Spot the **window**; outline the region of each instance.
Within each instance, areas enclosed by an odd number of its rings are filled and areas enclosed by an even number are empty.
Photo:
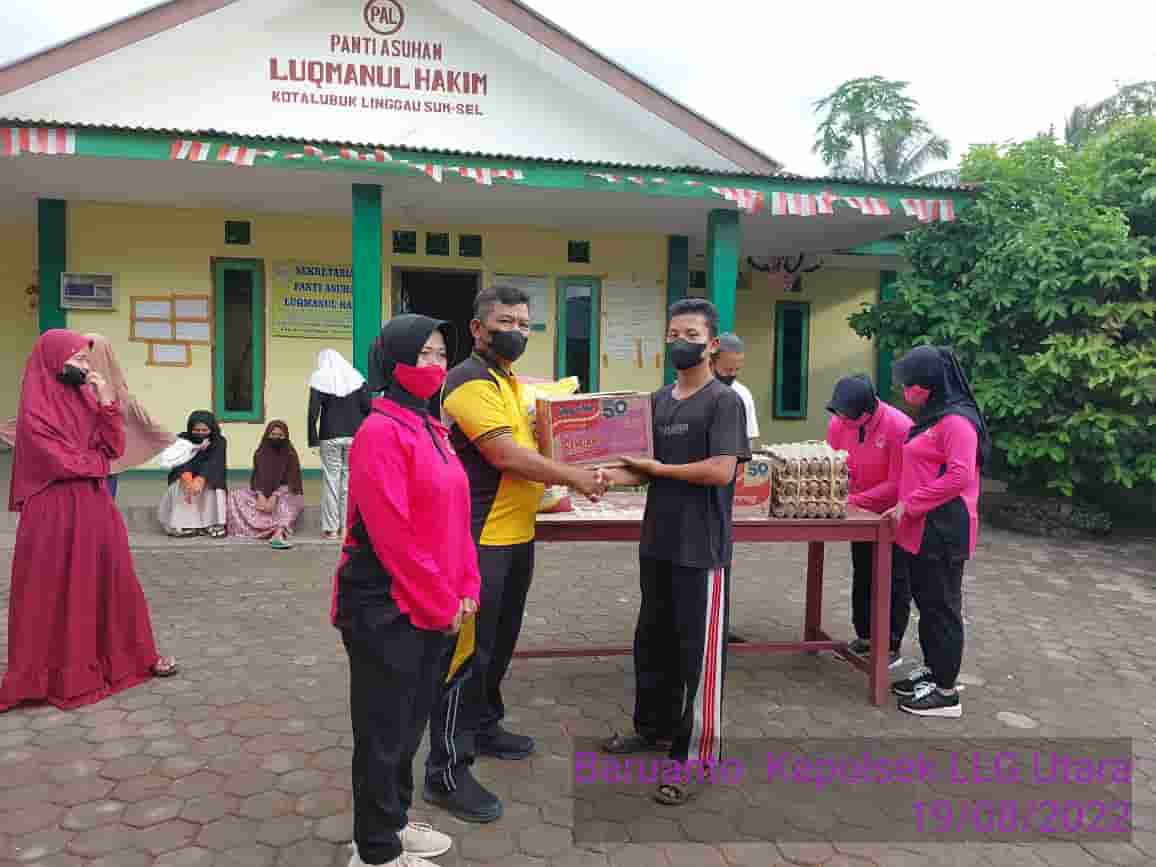
[[[394,230],[392,234],[392,246],[394,254],[416,254],[417,250],[417,235],[416,231],[404,230]]]
[[[483,245],[482,236],[478,235],[461,235],[459,238],[459,256],[465,258],[482,258],[483,254]]]
[[[258,260],[219,259],[214,261],[214,312],[217,338],[213,348],[213,397],[214,411],[220,421],[237,421],[260,422],[264,416],[264,326],[265,320],[263,274],[263,264]]]
[[[775,369],[774,374],[773,413],[775,418],[802,419],[807,417],[809,349],[809,304],[796,302],[778,302],[775,309]]]
[[[249,245],[251,242],[251,224],[247,221],[225,221],[225,243],[232,245]]]
[[[704,270],[695,270],[690,272],[690,277],[689,288],[696,289],[706,289],[706,274]]]
[[[557,378],[576,376],[580,379],[580,392],[595,392],[599,387],[600,281],[588,278],[560,280],[557,293],[558,304],[556,362]]]
[[[568,263],[591,263],[591,246],[589,241],[568,241]]]
[[[433,256],[449,256],[451,247],[450,244],[450,237],[448,233],[426,233],[426,240],[425,249],[426,255]]]

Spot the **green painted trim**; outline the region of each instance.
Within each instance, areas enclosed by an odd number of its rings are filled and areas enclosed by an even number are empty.
[[[383,258],[382,189],[378,184],[353,184],[352,189],[353,335],[354,365],[364,376],[368,376],[368,356],[371,345],[381,331],[383,318],[382,301],[382,262]]]
[[[862,244],[848,249],[844,252],[854,255],[875,256],[903,256],[902,246],[903,238],[885,238],[879,240]]]
[[[124,471],[118,474],[118,478],[167,480],[169,470],[149,468],[141,469],[137,468]],[[226,478],[232,480],[249,479],[252,473],[251,469],[231,468],[226,471]],[[318,468],[302,468],[302,479],[316,479],[320,480],[323,476],[322,470]]]
[[[569,286],[589,286],[591,292],[591,306],[589,327],[590,339],[590,361],[587,373],[589,385],[588,391],[597,392],[600,386],[600,370],[601,282],[598,278],[582,277],[566,277],[558,279],[556,291],[556,317],[555,378],[560,379],[575,374],[567,369],[566,360],[566,348],[568,324],[566,313],[566,291]]]
[[[775,304],[775,372],[773,386],[773,417],[784,419],[806,419],[808,414],[809,382],[809,368],[810,306],[809,302],[780,301]],[[788,310],[797,310],[803,313],[802,324],[803,331],[801,364],[802,372],[801,392],[802,404],[801,411],[785,411],[782,402],[782,385],[781,375],[784,368],[784,341],[783,337],[784,321],[781,313]]]
[[[667,284],[666,301],[667,309],[687,296],[690,286],[690,259],[689,238],[685,236],[668,236]],[[676,378],[676,372],[670,359],[669,352],[665,350],[664,377],[664,384],[672,384]],[[663,322],[664,331],[667,323]]]
[[[495,185],[512,185],[543,189],[601,191],[658,197],[724,201],[711,187],[739,187],[768,193],[775,192],[817,194],[829,191],[835,196],[870,196],[884,200],[893,211],[901,211],[900,198],[951,199],[958,213],[976,199],[977,192],[895,187],[888,185],[758,177],[742,174],[711,175],[673,170],[637,172],[641,184],[629,182],[623,168],[595,163],[551,163],[514,159],[500,159],[398,149],[387,150],[392,160],[379,163],[337,157],[338,145],[322,144],[327,160],[315,156],[289,160],[288,155],[303,152],[305,141],[280,141],[248,137],[115,130],[105,126],[76,129],[76,153],[80,156],[161,161],[170,161],[173,143],[183,138],[212,145],[212,157],[203,164],[224,171],[238,171],[237,167],[219,160],[220,147],[232,145],[277,152],[275,158],[260,157],[256,165],[294,172],[344,172],[351,175],[416,176],[415,166],[427,164],[515,169],[523,173],[521,180],[496,180]],[[473,180],[446,172],[443,184],[474,184]],[[836,213],[853,212],[850,206],[840,201],[835,203]],[[605,174],[618,179],[611,183],[591,173]],[[353,148],[363,153],[371,149],[363,145]],[[754,220],[767,217],[765,211]]]
[[[67,312],[61,305],[61,275],[67,271],[67,201],[41,198],[38,202],[38,275],[39,284],[38,311],[39,328],[41,333],[53,329],[67,328]]]
[[[876,343],[876,391],[884,401],[888,401],[892,390],[892,374],[893,354],[889,351],[881,350]],[[879,298],[881,302],[893,299],[895,295],[895,286],[898,275],[893,271],[881,271],[879,278]]]
[[[243,422],[258,423],[264,421],[265,405],[265,360],[266,306],[263,261],[247,259],[215,258],[213,262],[213,275],[215,330],[217,337],[213,346],[213,395],[214,413],[220,422]],[[223,343],[225,333],[224,274],[226,270],[248,271],[252,275],[253,283],[252,336],[253,354],[251,359],[254,396],[254,409],[247,412],[226,411],[224,402],[225,379]]]
[[[739,212],[731,210],[714,209],[708,215],[706,263],[707,296],[718,309],[720,332],[733,332],[735,321],[736,296],[739,267],[740,243]]]

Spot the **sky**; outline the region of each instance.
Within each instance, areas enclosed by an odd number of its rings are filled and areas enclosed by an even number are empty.
[[[907,92],[919,102],[919,114],[952,143],[952,165],[971,144],[1025,139],[1054,126],[1060,131],[1071,107],[1110,96],[1118,83],[1156,78],[1156,3],[1139,0],[1106,0],[1067,12],[1053,0],[981,0],[933,6],[893,0],[879,6],[846,0],[788,3],[771,0],[716,0],[712,3],[662,0],[526,0],[533,8],[640,76],[799,174],[819,175],[826,169],[811,150],[817,118],[812,105],[843,81],[871,74],[911,82]],[[4,26],[0,30],[0,66],[150,6],[155,0],[4,0]]]

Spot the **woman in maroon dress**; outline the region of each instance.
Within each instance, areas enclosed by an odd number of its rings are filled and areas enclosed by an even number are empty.
[[[63,710],[90,704],[153,677],[176,674],[176,661],[158,656],[145,600],[134,570],[124,522],[105,486],[110,462],[122,455],[125,439],[115,388],[88,368],[89,339],[68,330],[50,330],[40,336],[25,367],[13,459],[9,510],[20,512],[13,562],[9,605],[8,668],[0,689],[0,712],[25,702],[47,702]]]

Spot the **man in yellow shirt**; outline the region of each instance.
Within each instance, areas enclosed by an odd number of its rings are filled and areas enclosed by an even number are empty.
[[[567,466],[540,455],[522,401],[521,387],[511,367],[524,352],[530,331],[529,298],[522,290],[501,285],[487,288],[478,294],[471,328],[475,353],[448,373],[442,407],[451,431],[451,442],[470,478],[472,523],[482,581],[472,674],[443,690],[430,721],[430,752],[426,766],[424,799],[469,822],[492,822],[502,815],[501,801],[474,778],[470,767],[477,755],[520,760],[534,752],[534,739],[503,730],[504,707],[500,688],[517,643],[533,570],[536,515],[545,484],[566,485],[594,499],[605,492],[606,482],[593,471]]]

